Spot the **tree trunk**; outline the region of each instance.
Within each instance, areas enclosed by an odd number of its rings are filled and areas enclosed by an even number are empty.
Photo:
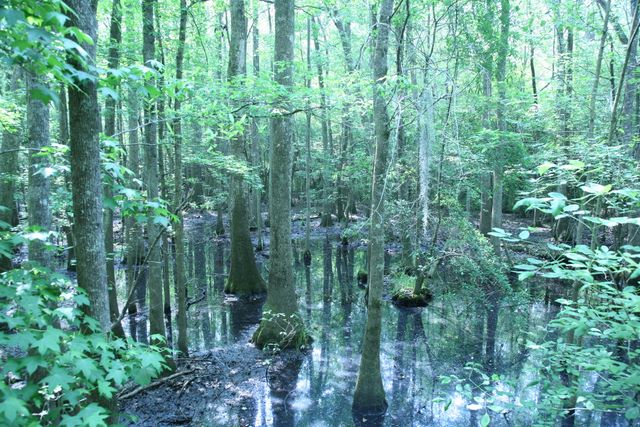
[[[183,199],[182,178],[183,171],[182,162],[182,123],[180,115],[181,102],[178,97],[173,104],[176,117],[173,122],[174,140],[175,147],[174,210],[179,219],[174,227],[175,233],[175,265],[178,333],[177,346],[183,357],[188,357],[188,343],[186,309],[186,290],[184,226],[184,218],[182,210]],[[180,0],[180,16],[178,45],[176,57],[176,80],[181,81],[183,77],[183,66],[188,14],[186,0]]]
[[[318,59],[317,66],[318,85],[320,92],[320,101],[322,121],[322,130],[321,128],[323,151],[325,158],[329,159],[330,153],[329,154],[330,146],[329,142],[330,134],[330,130],[325,89],[324,72],[322,65],[322,61]],[[326,164],[322,166],[322,185],[323,193],[322,198],[324,202],[322,210],[320,227],[329,227],[333,225],[332,212],[333,210],[331,200],[332,191],[330,187],[330,179],[327,170],[331,164]],[[318,24],[314,18],[312,32],[315,54],[320,59],[320,47],[318,33]]]
[[[231,178],[231,266],[224,292],[245,296],[264,293],[267,289],[257,267],[249,230],[249,217],[247,190],[242,177],[234,174]],[[242,80],[245,76],[246,70],[247,26],[244,4],[244,0],[231,0],[231,29],[228,70],[227,79],[234,90],[243,90]],[[243,130],[230,143],[233,156],[240,162],[245,161],[245,135]],[[238,114],[234,119],[239,121],[243,118]]]
[[[389,134],[388,114],[386,108],[386,101],[383,94],[383,88],[387,75],[387,66],[389,29],[394,0],[383,0],[380,9],[373,65],[373,91],[375,138],[376,143],[371,195],[371,212],[369,270],[369,286],[367,308],[367,318],[362,347],[362,354],[352,406],[354,413],[381,414],[385,412],[387,407],[380,369],[380,341],[382,309],[382,295],[384,275],[384,220],[384,187],[387,165]]]
[[[608,33],[608,29],[611,7],[611,0],[607,0],[603,26],[598,53],[596,63],[595,76],[592,88],[589,107],[589,113],[588,132],[587,136],[589,140],[593,139],[596,113],[596,99],[597,99],[604,49]]]
[[[109,297],[110,315],[111,322],[115,322],[119,317],[119,309],[117,299],[116,276],[115,278],[113,209],[107,206],[104,211],[105,231],[105,250],[107,258],[107,280]],[[113,0],[110,30],[110,43],[108,55],[108,68],[115,69],[119,68],[120,56],[119,47],[122,39],[121,28],[121,21],[122,17],[120,0]],[[113,137],[116,132],[116,100],[111,97],[107,97],[105,101],[104,117],[105,129],[105,134],[109,137]],[[113,330],[114,334],[120,337],[125,337],[121,322],[117,322],[114,326]],[[106,198],[113,198],[110,182],[105,185],[105,194]]]
[[[309,265],[311,261],[310,245],[311,215],[311,197],[310,193],[311,167],[311,113],[309,103],[307,103],[305,138],[306,157],[305,162],[305,196],[306,202],[305,225],[305,248],[304,257],[305,265]],[[311,87],[311,58],[310,54],[311,50],[311,18],[307,16],[307,42],[306,51],[307,69],[306,86],[309,91]]]
[[[422,238],[427,239],[429,211],[429,199],[430,177],[431,155],[432,148],[435,141],[434,110],[432,89],[429,82],[425,80],[425,84],[421,98],[420,103],[419,129],[418,149],[419,155],[419,185],[420,191],[419,196],[421,212]],[[428,74],[428,69],[424,71]]]
[[[267,300],[263,312],[263,318],[252,339],[259,348],[275,345],[281,348],[299,348],[307,344],[309,340],[298,310],[292,262],[291,227],[290,209],[291,205],[291,152],[293,136],[292,121],[290,115],[278,114],[271,118],[270,176],[269,181],[269,216],[271,232],[270,253],[270,267]],[[276,83],[286,88],[293,85],[293,70],[295,23],[294,0],[275,0],[275,40],[274,63],[281,65],[274,69]],[[287,111],[292,107],[283,99],[280,106],[280,111]]]
[[[2,136],[2,155],[0,155],[0,206],[6,207],[6,210],[0,210],[0,220],[14,227],[18,225],[18,214],[16,201],[15,197],[16,193],[16,182],[18,177],[19,157],[20,139],[19,134],[16,129],[10,129],[4,125]],[[13,68],[11,74],[9,86],[9,93],[5,94],[9,97],[15,96],[20,84],[18,68]],[[11,258],[0,255],[0,272],[11,270],[12,264]]]
[[[630,34],[626,50],[625,57],[613,104],[610,124],[609,129],[608,144],[612,144],[617,135],[618,115],[618,108],[622,94],[622,89],[625,85],[630,63],[635,63],[636,59],[637,35],[640,23],[637,6],[633,8],[634,12]],[[634,100],[627,96],[627,101],[632,103]],[[629,86],[628,90],[635,89],[633,86]],[[637,0],[632,0],[632,2],[637,4]]]
[[[479,230],[486,237],[491,230],[492,207],[493,205],[491,189],[491,174],[486,171],[480,171],[480,178],[481,202]],[[483,71],[483,95],[488,101],[492,95],[492,79],[490,69],[486,68]],[[486,129],[489,125],[489,117],[488,110],[483,113],[483,125]]]
[[[165,331],[163,311],[161,248],[161,241],[156,242],[160,237],[161,230],[151,216],[147,223],[149,252],[148,257],[149,318],[149,336],[158,335],[165,337]],[[153,102],[146,101],[144,106],[145,132],[145,181],[148,201],[156,201],[159,196],[157,131],[156,118],[156,108]],[[154,13],[155,0],[142,0],[143,24],[143,59],[146,66],[154,69],[155,49]]]
[[[259,31],[259,9],[258,11],[259,0],[253,0],[253,21],[252,29],[253,69],[254,77],[258,78],[260,74]],[[256,250],[262,251],[264,247],[263,240],[263,227],[264,225],[262,217],[262,189],[257,187],[254,191],[255,195],[255,201],[257,236],[257,243]],[[253,166],[259,170],[261,169],[260,142],[259,124],[257,118],[253,118],[251,124],[252,156]]]
[[[29,146],[29,159],[27,209],[30,227],[42,233],[50,233],[52,225],[52,219],[49,196],[50,192],[49,165],[48,155],[42,152],[43,148],[50,145],[49,112],[49,105],[32,97],[32,92],[36,86],[41,86],[45,83],[40,77],[28,72],[27,77],[27,127]],[[30,240],[28,244],[29,254],[29,261],[38,263],[45,267],[52,267],[51,253],[46,249],[47,242],[51,240],[47,236],[46,238]]]
[[[171,298],[170,291],[169,250],[169,240],[166,232],[162,232],[162,247],[161,251],[162,269],[163,303],[163,309],[167,341],[170,347],[172,346]],[[159,144],[158,149],[159,182],[160,196],[165,200],[169,200],[168,190],[166,182],[166,176],[167,172],[164,157],[165,133],[166,124],[165,117],[165,97],[161,96],[158,100],[157,105],[158,135]],[[161,65],[164,70],[166,65],[164,51],[162,41],[160,16],[157,10],[158,3],[154,3],[154,8],[156,36],[157,38]],[[159,73],[158,86],[163,91],[165,86],[164,72]]]
[[[69,86],[70,160],[74,220],[74,230],[77,258],[77,276],[78,286],[87,292],[89,304],[83,307],[87,314],[97,320],[103,332],[109,332],[110,325],[103,224],[103,197],[101,177],[100,146],[99,136],[100,120],[96,81],[91,79],[75,80],[75,85]],[[96,16],[97,0],[71,0],[67,3],[76,13],[71,15],[71,23],[94,41],[90,44],[79,42],[87,53],[90,61],[96,61],[97,23]],[[83,69],[82,64],[75,64],[79,69]]]
[[[138,298],[132,301],[126,309],[129,315],[130,334],[134,339],[138,339],[138,329],[143,329],[146,337],[146,322],[137,326],[136,317],[138,312],[142,312],[146,291],[146,275],[141,275],[141,264],[144,258],[144,245],[141,227],[132,216],[126,218],[125,224],[127,231],[126,247],[127,267],[126,279],[128,293],[135,286],[137,290],[136,295],[142,294],[142,301]],[[128,118],[128,146],[127,167],[133,173],[128,185],[139,190],[137,181],[140,177],[140,153],[138,133],[139,119],[139,101],[135,88],[130,88],[127,100]]]
[[[347,165],[349,149],[353,138],[352,122],[353,118],[350,102],[346,101],[343,107],[342,118],[342,126],[340,154],[336,182],[337,195],[336,204],[337,215],[339,221],[345,220],[349,217],[347,193],[349,190],[344,181],[344,170]],[[341,17],[338,11],[333,10],[332,17],[335,25],[338,30],[344,56],[346,72],[351,75],[355,70],[352,51],[350,22]]]
[[[531,82],[533,98],[534,105],[539,105],[539,98],[537,86],[536,70],[535,65],[535,49],[532,43],[530,48],[531,52],[529,60],[530,71],[531,75]]]
[[[626,144],[631,144],[633,137],[637,134],[636,127],[634,109],[637,91],[637,76],[638,62],[637,57],[638,37],[632,33],[630,39],[628,56],[629,58],[625,68],[625,79],[624,96],[621,114],[623,135],[622,138]],[[638,0],[630,0],[630,10],[635,11],[638,5]],[[638,26],[637,16],[632,24]]]
[[[506,121],[506,70],[509,47],[510,15],[510,0],[501,0],[500,23],[501,27],[496,72],[499,99],[496,110],[498,129],[501,134],[501,139],[505,138],[504,134],[507,130]],[[502,209],[503,187],[502,181],[504,170],[504,166],[500,160],[494,165],[493,176],[493,194],[491,224],[492,228],[502,228]],[[500,239],[495,237],[492,240],[495,252],[500,253]]]

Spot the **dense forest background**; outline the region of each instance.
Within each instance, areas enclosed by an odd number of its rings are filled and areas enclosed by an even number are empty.
[[[189,307],[209,301],[211,292],[235,296],[224,303],[252,308],[257,316],[248,339],[266,354],[314,352],[319,337],[301,308],[311,309],[311,273],[307,273],[307,300],[301,298],[295,266],[317,263],[316,249],[324,246],[364,251],[362,265],[349,275],[363,290],[323,288],[322,307],[337,299],[350,309],[339,322],[348,324],[353,303],[364,313],[348,393],[356,423],[383,423],[389,394],[384,378],[387,306],[402,313],[427,313],[447,298],[472,295],[476,305],[459,312],[479,316],[458,333],[480,335],[475,353],[462,349],[465,367],[439,376],[438,381],[468,399],[473,425],[515,421],[516,425],[637,425],[640,414],[640,296],[638,290],[640,243],[640,192],[638,177],[640,109],[637,0],[355,0],[228,0],[6,0],[0,2],[0,342],[0,425],[103,425],[121,420],[117,407],[126,398],[187,375],[195,346]],[[555,309],[537,335],[522,334],[509,345],[541,362],[527,387],[537,387],[537,399],[528,400],[502,376],[498,312],[521,313],[515,307],[537,301]],[[215,291],[203,283],[205,256],[194,244],[194,234],[206,234],[228,246],[224,285]],[[429,399],[446,412],[454,399],[447,395]]]

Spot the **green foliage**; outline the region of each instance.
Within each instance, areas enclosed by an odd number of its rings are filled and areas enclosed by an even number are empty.
[[[37,74],[50,74],[57,80],[69,85],[75,80],[95,79],[96,77],[74,67],[69,59],[82,63],[86,57],[86,53],[79,43],[93,43],[91,39],[77,28],[68,25],[69,16],[72,12],[62,0],[40,0],[34,1],[10,0],[3,2],[0,12],[0,57],[4,63],[19,65]],[[46,103],[53,101],[58,103],[58,96],[50,87],[39,85],[32,89],[32,96]]]
[[[89,302],[84,292],[73,289],[66,278],[41,268],[36,267],[28,269],[15,269],[0,276],[0,359],[2,360],[0,390],[2,397],[0,407],[0,424],[17,426],[28,425],[58,425],[69,426],[84,425],[105,426],[110,409],[101,405],[114,397],[117,390],[130,380],[142,385],[147,384],[167,366],[158,348],[139,344],[129,340],[111,338],[100,331],[97,322],[83,314],[82,310]]]
[[[506,275],[506,268],[502,261],[495,254],[494,250],[485,237],[480,234],[469,222],[466,218],[454,216],[444,220],[443,225],[445,244],[442,252],[447,256],[445,264],[447,271],[455,272],[455,276],[463,283],[447,287],[454,290],[459,285],[467,285],[481,289],[488,288],[505,290],[510,289]]]
[[[549,335],[557,338],[528,345],[541,361],[543,397],[538,410],[546,420],[566,413],[567,408],[576,406],[579,410],[624,413],[628,420],[640,419],[640,405],[637,400],[637,391],[640,384],[640,352],[633,343],[640,335],[640,296],[634,284],[640,276],[640,246],[626,245],[616,250],[597,245],[548,245],[554,256],[546,260],[528,258],[527,262],[514,267],[522,281],[537,276],[567,284],[573,290],[567,297],[556,300],[563,308],[548,327]],[[582,186],[583,196],[573,200],[560,193],[549,193],[548,197],[523,199],[516,205],[539,210],[559,218],[568,217],[581,221],[595,233],[598,226],[615,227],[624,225],[636,228],[640,225],[640,219],[636,217],[622,217],[604,218],[594,213],[589,216],[579,207],[600,202],[599,206],[608,206],[616,213],[637,209],[639,204],[637,192],[629,189],[613,190],[611,185],[588,183]],[[546,164],[537,169],[543,174],[557,166]],[[582,169],[582,164],[574,164],[577,170]]]
[[[529,347],[536,350],[543,362],[542,368],[544,389],[542,409],[552,414],[560,413],[568,400],[577,396],[578,407],[583,410],[624,413],[628,420],[640,419],[640,404],[635,397],[640,386],[640,350],[628,344],[640,336],[640,296],[636,288],[628,286],[620,290],[605,281],[600,281],[583,287],[581,291],[582,297],[577,301],[563,299],[559,300],[563,307],[557,318],[550,323],[549,329],[561,332],[561,338],[571,333],[575,339],[569,340],[562,338],[537,344],[529,342]],[[595,377],[595,387],[587,387],[586,382]]]
[[[440,376],[441,385],[451,387],[468,401],[473,403],[467,404],[467,409],[471,411],[478,411],[480,425],[485,427],[491,424],[491,416],[503,416],[517,408],[513,401],[514,394],[508,390],[514,385],[506,383],[506,379],[497,374],[487,374],[483,366],[477,363],[467,363],[463,370],[464,376],[446,375]],[[445,402],[444,410],[448,411],[453,401],[445,397],[436,397],[433,402]]]

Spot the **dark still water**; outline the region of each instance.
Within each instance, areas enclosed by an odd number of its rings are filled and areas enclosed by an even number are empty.
[[[202,402],[206,409],[192,420],[192,425],[239,426],[331,426],[380,425],[372,420],[352,418],[351,405],[358,369],[361,342],[366,318],[363,289],[357,283],[357,272],[366,269],[364,248],[342,246],[338,240],[316,239],[312,249],[312,262],[309,269],[296,261],[295,274],[300,312],[314,339],[311,350],[300,358],[292,355],[268,356],[259,352],[248,342],[261,317],[261,301],[240,301],[222,293],[228,269],[229,242],[215,239],[213,229],[208,226],[193,226],[188,233],[188,254],[189,300],[203,299],[189,308],[188,317],[191,357],[204,357],[213,351],[234,363],[223,375],[220,397]],[[486,402],[496,391],[510,395],[510,408],[522,402],[535,403],[540,399],[540,390],[536,383],[541,366],[526,348],[527,340],[535,341],[545,334],[545,327],[558,309],[543,302],[543,293],[520,289],[506,295],[485,298],[457,283],[455,287],[437,281],[429,285],[434,291],[434,301],[425,309],[398,310],[388,301],[384,304],[381,349],[382,374],[389,406],[382,426],[480,426],[483,415],[490,414],[491,425],[508,426],[537,424],[530,410],[511,410],[502,414],[488,409],[492,405],[499,406],[500,402]],[[500,375],[491,382],[492,392],[483,381],[482,373]],[[578,419],[576,425],[600,425],[600,419]],[[262,272],[266,276],[268,259],[258,254]],[[394,271],[397,257],[392,253],[388,260],[390,273]],[[391,280],[385,284],[388,296],[397,284]],[[441,376],[459,376],[444,385]]]

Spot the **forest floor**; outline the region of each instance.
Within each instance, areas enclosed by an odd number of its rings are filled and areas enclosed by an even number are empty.
[[[249,404],[250,398],[254,393],[260,379],[266,375],[267,370],[266,355],[248,343],[248,338],[245,342],[210,350],[205,353],[195,354],[188,358],[178,360],[177,376],[169,376],[167,380],[157,381],[155,387],[143,390],[130,397],[120,398],[120,406],[123,423],[134,426],[155,426],[190,425],[196,420],[206,420],[216,405],[223,404],[227,407],[240,408],[239,424],[242,425],[242,408]]]

